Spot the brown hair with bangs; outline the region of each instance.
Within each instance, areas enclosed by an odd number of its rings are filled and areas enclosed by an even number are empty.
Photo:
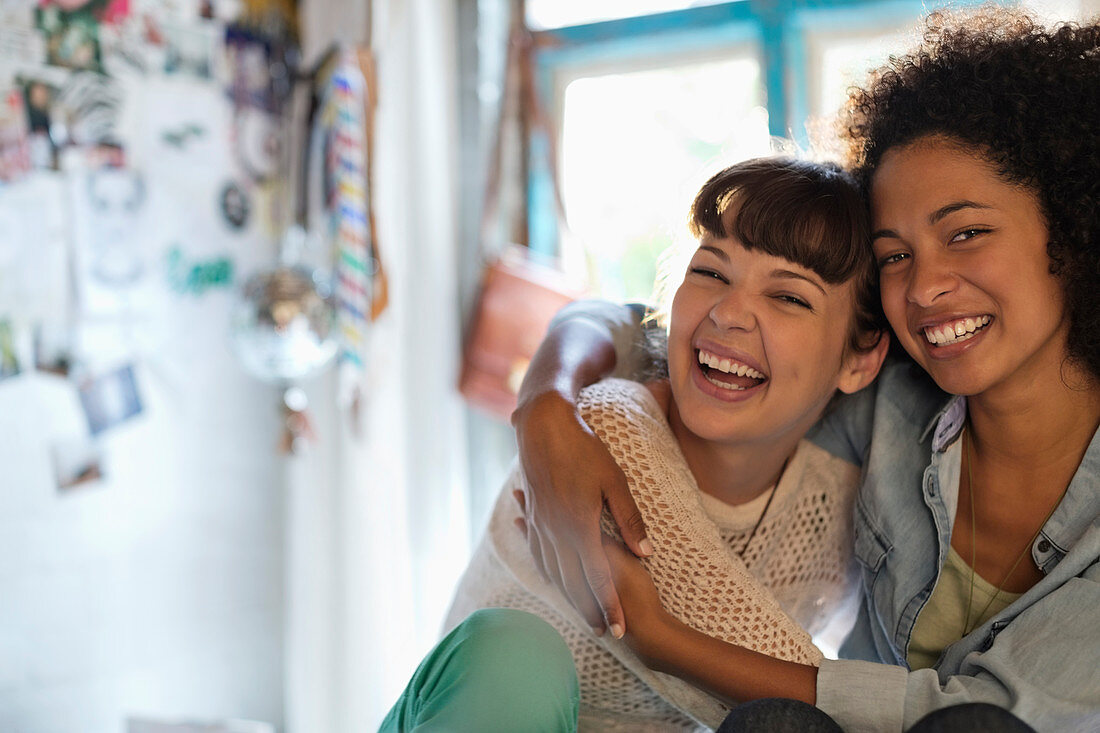
[[[697,239],[706,234],[719,238],[734,237],[746,248],[781,257],[811,270],[833,286],[853,279],[855,302],[848,347],[855,352],[866,352],[876,345],[885,329],[878,289],[878,275],[870,246],[870,228],[867,204],[854,178],[837,166],[783,157],[767,157],[737,163],[712,176],[696,195],[689,213],[689,229]],[[725,216],[733,204],[737,207],[732,217]]]

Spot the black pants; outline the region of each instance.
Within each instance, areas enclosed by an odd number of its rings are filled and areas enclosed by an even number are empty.
[[[779,698],[769,698],[755,701],[741,705],[732,710],[718,729],[716,733],[750,733],[758,731],[770,733],[844,733],[839,725],[828,715],[814,706],[798,701]],[[1032,728],[1004,709],[985,703],[969,703],[933,711],[908,729],[908,733],[1036,733]]]

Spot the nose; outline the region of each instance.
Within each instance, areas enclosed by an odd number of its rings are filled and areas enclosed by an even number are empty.
[[[731,287],[726,289],[725,293],[714,305],[710,313],[711,320],[721,329],[730,329],[751,330],[756,327],[757,323],[756,315],[752,308],[751,298],[747,297],[740,289]]]
[[[940,298],[955,289],[957,280],[946,258],[938,253],[922,252],[920,256],[914,256],[909,271],[906,296],[909,303],[922,307],[931,306]]]

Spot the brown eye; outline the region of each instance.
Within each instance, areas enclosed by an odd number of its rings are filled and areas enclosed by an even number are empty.
[[[989,231],[988,229],[978,228],[968,228],[957,233],[951,238],[950,242],[966,241]]]
[[[878,260],[877,264],[880,269],[887,266],[901,261],[909,257],[908,253],[899,252],[887,255]]]

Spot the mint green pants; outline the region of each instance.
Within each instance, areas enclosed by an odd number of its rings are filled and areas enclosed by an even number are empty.
[[[381,725],[380,733],[555,733],[576,731],[580,688],[570,651],[555,629],[535,615],[511,609],[483,609],[470,615],[432,650],[417,669],[404,692]]]

